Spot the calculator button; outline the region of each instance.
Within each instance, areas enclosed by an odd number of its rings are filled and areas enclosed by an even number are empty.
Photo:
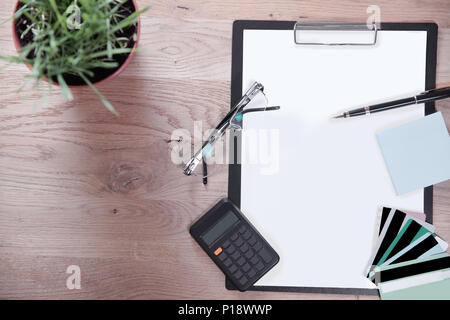
[[[243,240],[240,238],[238,238],[234,243],[235,245],[239,247],[243,244]]]
[[[251,263],[255,265],[256,264],[259,262],[260,262],[260,261],[257,255],[255,255],[250,261]]]
[[[235,265],[231,265],[228,270],[229,270],[230,273],[233,273],[238,270],[238,267]]]
[[[253,246],[254,250],[258,252],[262,247],[262,246],[261,242],[258,242]]]
[[[244,226],[246,225],[243,225],[239,228],[239,232],[242,234],[248,229]]]
[[[239,270],[232,275],[237,279],[240,279],[238,278],[242,277],[243,273]]]
[[[228,254],[233,254],[231,253],[235,252],[236,249],[235,248],[233,245],[231,245],[226,249],[225,249]]]
[[[251,248],[246,254],[245,252],[245,257],[248,259],[250,259],[254,256],[254,252]]]
[[[247,273],[251,268],[249,264],[247,263],[242,266],[242,270]]]
[[[249,247],[247,243],[244,243],[240,248],[241,252],[245,253],[246,252],[248,251]]]
[[[239,282],[241,285],[245,285],[248,281],[248,280],[244,275],[239,281]]]
[[[220,261],[224,261],[228,256],[223,252],[218,256],[218,257]]]
[[[248,241],[248,243],[252,246],[254,246],[257,241],[256,237],[253,235]]]
[[[252,269],[247,273],[247,275],[249,278],[253,278],[256,274],[256,271]]]
[[[242,257],[241,257],[235,262],[240,266],[241,266],[247,261]]]
[[[223,248],[225,249],[229,247],[231,243],[229,240],[226,240],[222,245]]]
[[[260,261],[260,262],[256,264],[255,268],[259,271],[261,271],[264,267],[263,263]]]
[[[232,261],[228,258],[223,262],[226,267],[229,267],[232,263]]]
[[[263,260],[267,263],[269,263],[272,259],[273,258],[271,254],[268,252],[266,248],[263,248],[260,252],[259,250],[259,254]]]
[[[216,256],[220,254],[221,252],[222,254],[222,250],[223,251],[221,247],[217,248],[214,252],[214,253]]]
[[[238,234],[236,233],[235,233],[229,238],[233,241],[234,241],[238,238]]]
[[[237,251],[236,251],[230,256],[235,260],[236,260],[241,256],[239,252]]]
[[[246,240],[248,240],[251,236],[252,235],[250,231],[248,230],[241,236]]]

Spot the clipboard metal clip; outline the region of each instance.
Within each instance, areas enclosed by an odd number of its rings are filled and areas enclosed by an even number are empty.
[[[377,40],[378,24],[374,22],[371,26],[364,23],[305,23],[297,22],[294,26],[294,43],[298,45],[328,45],[332,46],[341,45],[347,45],[372,46],[376,44]]]

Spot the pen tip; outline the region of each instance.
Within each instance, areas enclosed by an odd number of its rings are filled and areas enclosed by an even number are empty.
[[[345,116],[342,114],[334,116],[333,115],[332,119],[342,118]]]

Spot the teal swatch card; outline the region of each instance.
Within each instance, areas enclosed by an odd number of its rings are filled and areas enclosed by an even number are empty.
[[[399,290],[386,293],[387,292],[380,291],[380,295],[382,300],[450,300],[450,278],[449,278],[438,281],[435,281]]]
[[[383,131],[377,134],[377,139],[393,184],[397,195],[399,195],[444,181],[450,179],[450,137],[441,112],[438,112],[400,126]]]

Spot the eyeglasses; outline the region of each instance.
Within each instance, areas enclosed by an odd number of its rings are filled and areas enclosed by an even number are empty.
[[[242,122],[244,114],[252,112],[257,112],[279,110],[279,106],[268,107],[268,100],[264,93],[264,88],[262,84],[254,82],[238,102],[217,126],[204,142],[199,150],[192,154],[187,158],[185,153],[186,149],[192,151],[192,145],[189,141],[185,141],[181,138],[176,141],[176,150],[186,161],[182,161],[182,169],[185,175],[189,175],[202,176],[204,184],[207,184],[207,178],[211,173],[216,171],[217,164],[224,164],[223,157],[218,157],[218,155],[223,155],[224,139],[224,134],[229,127],[233,130],[242,130]],[[202,162],[201,170],[198,165]]]

